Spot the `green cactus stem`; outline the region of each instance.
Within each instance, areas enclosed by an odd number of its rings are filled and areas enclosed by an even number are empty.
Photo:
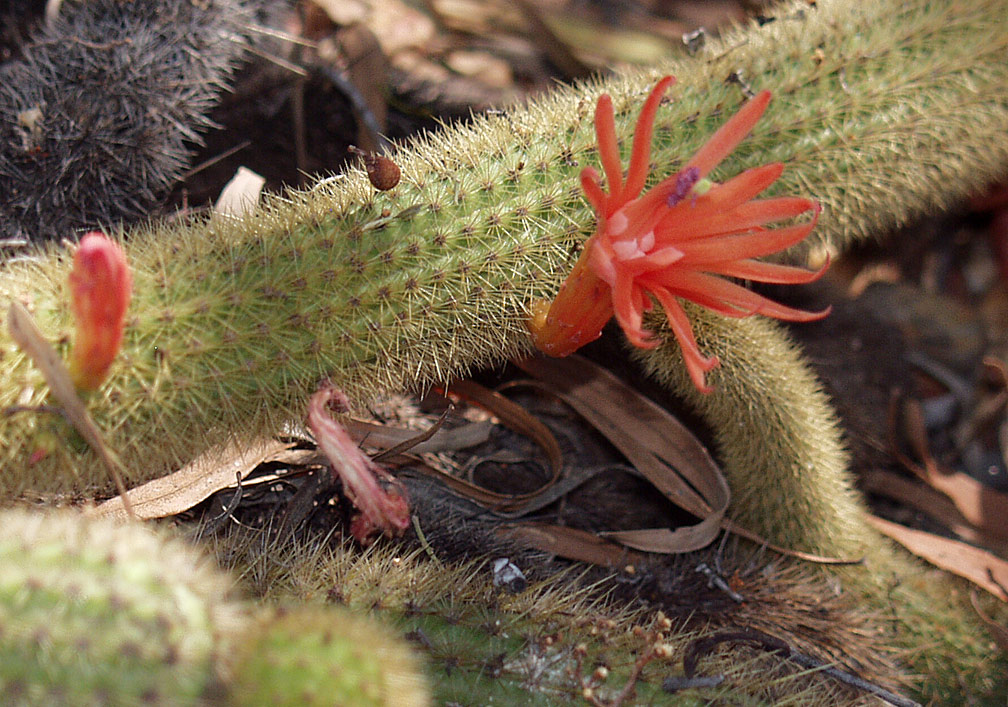
[[[604,705],[626,686],[636,661],[657,640],[672,648],[672,658],[649,661],[634,687],[636,698],[626,704],[736,704],[865,705],[865,694],[818,672],[792,669],[778,656],[757,655],[746,649],[719,651],[702,662],[702,674],[724,676],[720,685],[668,695],[661,687],[664,678],[682,673],[682,659],[692,642],[729,627],[754,626],[772,632],[796,650],[853,667],[865,679],[894,689],[900,677],[874,611],[852,606],[846,597],[827,588],[836,581],[806,564],[783,562],[771,555],[755,559],[749,546],[712,548],[594,585],[580,571],[534,579],[518,594],[493,586],[489,562],[431,562],[423,550],[403,553],[404,548],[378,542],[362,554],[347,546],[333,547],[321,541],[264,543],[261,535],[240,529],[213,537],[218,555],[249,581],[249,592],[272,604],[336,602],[352,611],[371,613],[399,628],[423,657],[435,704],[494,705],[579,705],[586,685]],[[694,571],[699,562],[714,563],[716,554],[727,572],[736,576],[746,601],[735,605]],[[625,604],[619,587],[649,578],[675,588],[665,593],[669,603],[658,607],[637,601]],[[513,559],[524,568],[551,564],[527,556]],[[606,666],[607,677],[592,678],[597,666]]]
[[[1008,11],[1006,0],[973,0],[958,4],[888,1],[865,5],[848,1],[785,5],[772,23],[738,30],[699,54],[657,69],[555,92],[521,109],[413,141],[394,155],[404,178],[394,190],[376,193],[362,170],[324,181],[310,189],[274,198],[252,215],[149,228],[128,234],[127,252],[135,272],[135,297],[122,358],[110,381],[88,401],[93,415],[135,482],[155,477],[224,439],[275,431],[283,420],[303,415],[305,402],[320,378],[328,377],[358,403],[387,390],[422,386],[527,351],[526,312],[533,298],[552,296],[572,260],[572,251],[594,224],[576,182],[580,168],[597,160],[590,126],[595,97],[604,90],[614,96],[619,133],[625,136],[656,76],[669,71],[680,78],[670,102],[659,113],[654,155],[656,178],[671,173],[744,99],[739,85],[725,77],[739,74],[755,89],[770,88],[775,98],[759,125],[715,177],[777,159],[787,165],[776,191],[813,195],[825,205],[817,237],[834,248],[948,203],[980,186],[1008,165]],[[54,424],[42,414],[16,413],[0,419],[0,493],[8,499],[32,493],[102,496],[112,489],[89,451],[71,440],[29,467],[38,432]],[[781,462],[798,497],[843,472],[833,416],[822,406],[809,423],[819,433],[823,450],[794,447],[743,459],[726,436],[721,452],[737,499],[751,499],[756,507],[735,506],[742,518],[767,518],[759,504],[782,493]],[[711,427],[752,439],[770,439],[763,421],[739,415],[767,391],[749,380],[750,368],[776,365],[745,344],[764,323],[709,320],[706,344],[729,360],[711,380],[727,392],[700,403]],[[70,326],[64,288],[68,256],[50,249],[37,262],[7,265],[0,279],[0,300],[27,303],[53,341],[66,341]],[[0,339],[0,407],[44,403],[48,391],[38,373],[5,334]],[[799,515],[778,533],[775,519],[756,528],[810,549],[835,549],[842,531],[821,530],[826,509],[808,516],[819,500],[795,501]]]
[[[575,248],[593,229],[593,216],[578,188],[578,171],[597,162],[590,115],[601,91],[612,94],[624,147],[642,101],[661,74],[676,74],[678,83],[659,112],[654,143],[655,180],[674,172],[744,100],[739,76],[755,90],[770,89],[775,98],[750,137],[721,165],[715,180],[777,159],[786,165],[774,192],[813,196],[825,207],[813,240],[791,252],[800,261],[818,246],[834,249],[948,205],[1008,170],[1008,0],[963,0],[959,2],[822,0],[781,6],[774,22],[733,31],[698,55],[644,71],[559,90],[526,106],[413,141],[391,156],[403,173],[398,187],[377,193],[361,169],[277,198],[247,216],[151,227],[125,236],[136,288],[123,353],[108,382],[88,399],[89,409],[134,482],[157,477],[222,441],[275,432],[286,419],[303,417],[309,395],[324,376],[361,405],[384,391],[422,387],[529,350],[526,322],[531,301],[553,295],[573,262]],[[728,320],[691,310],[702,347],[723,361],[709,379],[717,392],[701,398],[686,383],[675,346],[640,355],[656,377],[695,405],[717,437],[719,455],[733,492],[732,516],[781,544],[822,553],[869,555],[869,571],[851,570],[876,606],[892,607],[897,644],[934,647],[914,664],[922,671],[945,665],[929,695],[947,699],[964,696],[963,683],[986,692],[1001,673],[977,628],[954,608],[947,585],[921,582],[865,528],[849,482],[837,423],[814,379],[779,329],[761,319]],[[21,411],[0,417],[0,498],[10,501],[28,495],[102,496],[113,488],[93,456],[54,415]],[[71,330],[65,291],[68,255],[51,248],[33,262],[8,264],[0,276],[0,302],[21,301],[34,312],[44,332],[64,350]],[[40,375],[4,332],[0,337],[0,408],[43,404],[48,392]],[[60,431],[64,442],[35,464],[28,464],[41,436]],[[890,569],[903,575],[897,590],[887,594],[883,577]]]
[[[69,511],[11,509],[0,515],[0,691],[6,705],[64,704],[75,705],[195,704],[215,679],[216,642],[220,633],[236,629],[240,617],[226,597],[230,582],[208,561],[178,539],[169,538],[136,524],[127,526]]]
[[[332,607],[304,607],[271,611],[243,633],[229,684],[229,702],[237,707],[251,707],[275,705],[340,705],[344,707],[422,707],[430,703],[429,692],[415,655],[405,643],[376,621]]]

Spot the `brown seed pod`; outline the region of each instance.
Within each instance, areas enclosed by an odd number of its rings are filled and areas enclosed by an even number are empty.
[[[399,183],[401,175],[399,168],[391,159],[382,155],[360,149],[354,146],[348,148],[350,153],[360,156],[368,175],[370,181],[375,188],[384,191],[391,190]]]

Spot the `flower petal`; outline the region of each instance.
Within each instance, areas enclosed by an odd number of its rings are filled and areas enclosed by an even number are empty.
[[[688,163],[686,167],[695,167],[699,169],[701,177],[705,177],[718,164],[748,135],[765,110],[770,100],[771,95],[769,91],[762,91],[743,105],[701,148]]]
[[[591,167],[587,167],[582,170],[580,177],[581,185],[587,199],[597,213],[603,213],[605,208],[607,197],[600,184],[598,172]]]
[[[625,201],[637,198],[644,186],[647,175],[650,157],[653,126],[659,106],[666,90],[676,81],[673,76],[665,76],[656,85],[649,95],[642,109],[635,128],[631,157],[628,168],[626,184],[620,196]]]
[[[713,389],[705,383],[705,373],[718,366],[720,361],[715,357],[705,357],[701,354],[689,319],[680,305],[672,294],[666,290],[660,288],[653,291],[664,309],[668,323],[679,344],[687,371],[696,388],[703,393],[710,393]]]
[[[632,279],[625,278],[615,285],[612,290],[614,311],[617,321],[632,344],[641,348],[654,348],[659,343],[653,336],[652,332],[643,328],[642,321],[644,311],[650,308],[650,303],[642,289],[634,285]]]
[[[814,321],[827,315],[831,308],[818,312],[810,312],[785,306],[741,286],[710,274],[687,270],[669,271],[663,279],[667,288],[674,293],[687,299],[702,298],[714,298],[727,305],[753,313],[789,321]]]
[[[684,255],[681,262],[682,266],[696,266],[751,258],[781,251],[805,239],[815,226],[815,219],[808,223],[774,229],[763,229],[753,232],[700,239],[679,245]]]
[[[720,264],[717,268],[717,273],[733,277],[767,283],[784,284],[805,284],[813,282],[821,277],[831,264],[827,262],[818,270],[809,270],[792,266],[753,260],[740,260],[735,262]]]
[[[118,245],[101,232],[94,231],[83,235],[74,254],[72,270],[69,276],[72,309],[76,324],[75,341],[70,355],[69,368],[75,386],[80,390],[95,390],[101,385],[121,346],[125,327],[125,317],[131,297],[132,276],[123,251]]]
[[[722,211],[716,204],[699,199],[696,205],[686,205],[688,211],[664,217],[654,229],[660,243],[672,242],[682,244],[712,237],[741,234],[756,229],[765,224],[798,216],[808,211],[815,211],[816,218],[821,208],[814,200],[796,197],[782,197],[780,198],[750,201],[737,206],[730,211]]]
[[[603,94],[599,99],[596,109],[594,121],[598,143],[598,152],[609,190],[608,200],[610,204],[619,201],[623,189],[622,172],[618,143],[615,132],[614,111],[611,97],[607,94]],[[612,215],[606,212],[605,216]]]
[[[710,202],[711,206],[719,210],[726,211],[731,210],[755,197],[772,184],[783,172],[783,163],[777,162],[749,169],[719,184],[715,184],[706,194],[698,198],[698,203]]]

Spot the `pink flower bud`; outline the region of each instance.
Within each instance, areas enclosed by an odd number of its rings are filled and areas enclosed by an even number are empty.
[[[76,334],[70,360],[70,373],[75,384],[80,391],[96,390],[103,381],[122,344],[126,312],[130,301],[132,286],[132,277],[123,250],[103,233],[92,231],[83,236],[74,255],[69,281],[71,294],[71,305],[76,322]]]

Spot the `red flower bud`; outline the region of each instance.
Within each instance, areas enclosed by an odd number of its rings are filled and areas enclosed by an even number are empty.
[[[77,389],[86,391],[97,389],[103,381],[122,344],[125,316],[131,296],[132,278],[123,250],[104,234],[94,231],[83,236],[74,255],[69,281],[71,293],[71,305],[76,322],[76,334],[70,360],[70,372]]]

